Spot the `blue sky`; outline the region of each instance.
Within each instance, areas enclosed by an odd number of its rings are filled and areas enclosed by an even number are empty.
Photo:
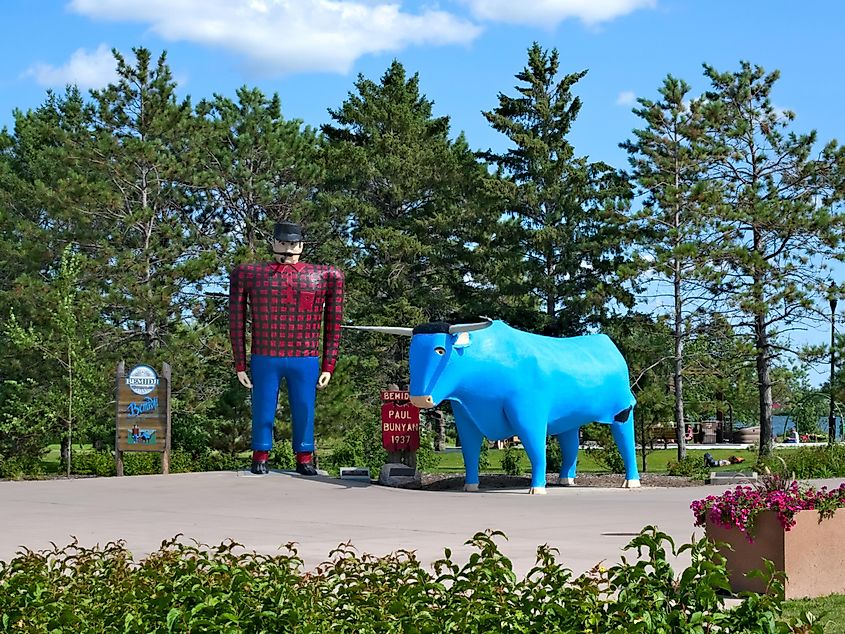
[[[73,82],[87,88],[100,86],[112,78],[111,46],[129,54],[131,47],[143,45],[156,52],[166,50],[182,91],[196,100],[216,93],[231,94],[243,83],[280,94],[285,114],[315,125],[328,121],[327,109],[341,104],[358,73],[377,79],[395,57],[411,72],[420,72],[422,90],[434,101],[437,114],[451,115],[454,132],[464,130],[473,148],[501,148],[505,140],[489,128],[480,112],[495,106],[498,91],[513,92],[514,74],[524,66],[527,47],[534,41],[560,50],[562,71],[590,70],[576,88],[585,104],[572,136],[577,152],[624,167],[627,157],[617,146],[638,122],[630,110],[635,96],[653,96],[667,72],[687,80],[696,89],[704,89],[700,66],[705,61],[724,71],[735,69],[742,58],[783,73],[773,97],[777,105],[797,112],[797,129],[817,128],[822,139],[845,137],[841,105],[845,99],[844,56],[837,44],[845,18],[845,3],[832,0],[814,2],[703,0],[443,0],[439,2],[363,0],[2,0],[0,7],[4,36],[0,42],[0,125],[10,125],[14,108],[31,109],[43,101],[47,89]]]
[[[395,57],[411,72],[419,72],[423,92],[435,102],[435,114],[451,116],[453,132],[464,131],[472,147],[502,149],[506,140],[490,129],[480,112],[495,107],[497,92],[513,93],[514,75],[525,65],[527,49],[533,41],[560,51],[562,72],[590,70],[576,88],[585,105],[570,137],[578,153],[625,168],[626,155],[618,146],[638,123],[631,111],[635,97],[653,97],[667,72],[687,80],[697,93],[705,88],[700,67],[704,61],[722,70],[735,70],[741,59],[783,72],[772,96],[776,106],[796,112],[795,130],[817,129],[821,140],[845,139],[845,72],[839,43],[845,18],[845,3],[833,0],[811,2],[711,0],[445,0],[435,1],[365,0],[0,0],[0,22],[5,36],[0,40],[0,126],[12,124],[12,110],[38,107],[48,88],[61,89],[68,82],[95,89],[113,78],[112,46],[129,55],[133,45],[166,51],[181,92],[196,100],[217,93],[230,95],[243,84],[280,94],[285,115],[316,126],[329,120],[327,109],[341,105],[359,72],[376,80]],[[808,341],[824,340],[823,333],[807,333]]]

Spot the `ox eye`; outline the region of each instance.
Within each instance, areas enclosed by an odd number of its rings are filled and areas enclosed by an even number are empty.
[[[434,350],[436,354],[440,355],[441,356],[445,354],[445,348],[441,347],[436,347]]]

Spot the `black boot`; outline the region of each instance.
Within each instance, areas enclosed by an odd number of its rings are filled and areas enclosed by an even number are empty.
[[[250,472],[257,475],[264,475],[268,474],[268,469],[266,461],[257,461],[253,460]]]
[[[317,472],[315,468],[311,462],[306,463],[297,463],[296,468],[296,472],[301,475],[308,476],[316,476]]]

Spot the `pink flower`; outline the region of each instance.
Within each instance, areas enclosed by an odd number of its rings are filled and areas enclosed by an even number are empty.
[[[790,530],[795,524],[795,516],[799,511],[817,509],[823,517],[837,508],[845,507],[845,482],[832,492],[823,487],[817,490],[811,487],[802,488],[796,481],[777,484],[777,478],[773,478],[775,485],[768,481],[757,487],[741,485],[718,496],[710,495],[703,500],[696,500],[691,504],[696,526],[703,526],[709,516],[710,521],[726,528],[737,527],[751,542],[755,518],[763,510],[773,510],[784,530]]]

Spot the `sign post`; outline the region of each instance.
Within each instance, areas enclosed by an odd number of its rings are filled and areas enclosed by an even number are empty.
[[[123,453],[127,451],[158,452],[162,454],[161,460],[162,474],[168,474],[170,466],[171,432],[171,367],[168,363],[163,364],[160,377],[152,367],[145,365],[136,365],[126,375],[124,361],[118,364],[116,376],[116,419],[115,458],[116,474],[121,477],[124,473]]]
[[[393,390],[383,390],[381,396],[383,403],[381,411],[383,447],[389,452],[389,463],[402,463],[416,470],[416,453],[420,445],[420,409],[410,403],[409,391]]]

